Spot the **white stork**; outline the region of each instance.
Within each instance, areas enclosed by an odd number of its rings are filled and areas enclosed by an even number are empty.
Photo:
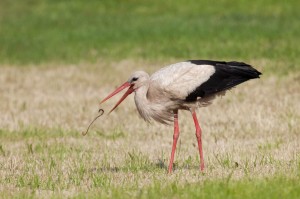
[[[127,81],[108,96],[100,102],[100,104],[104,102],[127,87],[130,87],[127,91],[112,109],[111,113],[130,93],[135,92],[135,104],[140,115],[144,120],[149,122],[152,119],[163,124],[167,124],[174,121],[174,128],[173,143],[168,172],[171,173],[177,141],[179,136],[178,115],[178,109],[191,111],[196,130],[196,135],[200,157],[200,170],[204,171],[204,163],[202,147],[201,133],[201,129],[197,119],[195,109],[204,106],[209,105],[214,98],[219,95],[224,95],[227,90],[250,79],[259,78],[260,72],[255,69],[250,65],[240,62],[233,61],[229,62],[205,60],[190,60],[167,66],[159,70],[149,77],[147,73],[143,71],[134,72]]]

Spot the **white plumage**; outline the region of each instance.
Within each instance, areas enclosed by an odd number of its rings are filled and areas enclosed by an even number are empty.
[[[189,62],[180,62],[163,68],[154,73],[150,78],[150,85],[156,84],[158,89],[163,90],[178,99],[184,100],[188,94],[192,92],[196,88],[204,82],[208,80],[211,75],[215,72],[215,68],[211,65],[196,65]]]

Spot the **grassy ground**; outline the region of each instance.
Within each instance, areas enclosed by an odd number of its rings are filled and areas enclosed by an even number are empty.
[[[206,169],[204,173],[199,172],[199,162],[192,118],[188,112],[179,112],[181,133],[175,160],[175,172],[171,176],[166,173],[172,142],[172,127],[155,124],[147,124],[139,118],[132,99],[128,99],[111,115],[100,118],[85,138],[81,135],[90,121],[97,113],[98,102],[117,85],[127,78],[127,72],[120,72],[124,68],[135,68],[134,64],[129,61],[112,64],[119,72],[119,80],[113,80],[113,74],[107,72],[105,78],[99,78],[108,65],[94,65],[20,68],[16,67],[2,67],[0,77],[1,102],[0,106],[0,141],[0,188],[3,197],[19,196],[52,197],[92,197],[135,198],[157,197],[204,198],[208,197],[221,198],[227,197],[238,198],[295,198],[299,197],[300,157],[300,140],[299,131],[300,127],[299,92],[300,87],[299,74],[280,78],[272,76],[249,82],[236,88],[207,108],[199,109],[198,114],[202,126]],[[117,98],[102,106],[106,110],[112,107]],[[138,63],[146,67],[148,63]],[[115,81],[113,85],[107,82]],[[152,66],[154,70],[159,66]]]
[[[299,26],[299,1],[289,0],[288,2],[267,0],[242,1],[222,0],[213,5],[207,1],[124,1],[75,1],[25,0],[17,3],[7,0],[0,0],[0,198],[64,198],[68,197],[83,198],[189,198],[299,198],[300,162],[300,109]],[[98,103],[119,84],[123,83],[134,70],[143,69],[151,73],[164,65],[183,60],[200,59],[242,60],[253,65],[263,73],[262,79],[250,81],[237,87],[208,107],[197,110],[203,133],[204,156],[207,169],[202,174],[199,170],[199,160],[192,118],[188,112],[179,112],[181,132],[175,158],[174,172],[171,176],[166,173],[172,142],[172,127],[158,124],[147,124],[139,118],[132,97],[126,100],[118,109],[108,116],[106,114],[97,121],[87,136],[83,137],[81,133],[97,113]],[[111,108],[116,101],[116,97],[103,105],[104,110]]]

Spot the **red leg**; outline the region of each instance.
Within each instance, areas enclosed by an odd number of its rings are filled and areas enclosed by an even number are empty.
[[[168,169],[168,173],[171,173],[172,171],[173,164],[174,158],[176,147],[177,141],[179,137],[179,133],[178,116],[178,110],[174,111],[174,128],[173,143],[171,155],[170,161]]]
[[[198,146],[200,157],[200,170],[203,171],[204,169],[204,161],[203,157],[202,142],[202,132],[199,124],[198,121],[196,114],[196,113],[193,109],[192,114],[196,130],[196,136],[198,144]]]

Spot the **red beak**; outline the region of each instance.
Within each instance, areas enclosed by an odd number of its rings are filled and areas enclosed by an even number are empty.
[[[126,97],[134,91],[133,87],[134,86],[129,83],[130,82],[125,82],[124,84],[119,87],[113,92],[100,102],[100,104],[101,104],[115,95],[124,89],[128,87],[130,88],[126,91],[126,92],[117,103],[110,111],[109,113],[111,113]]]

